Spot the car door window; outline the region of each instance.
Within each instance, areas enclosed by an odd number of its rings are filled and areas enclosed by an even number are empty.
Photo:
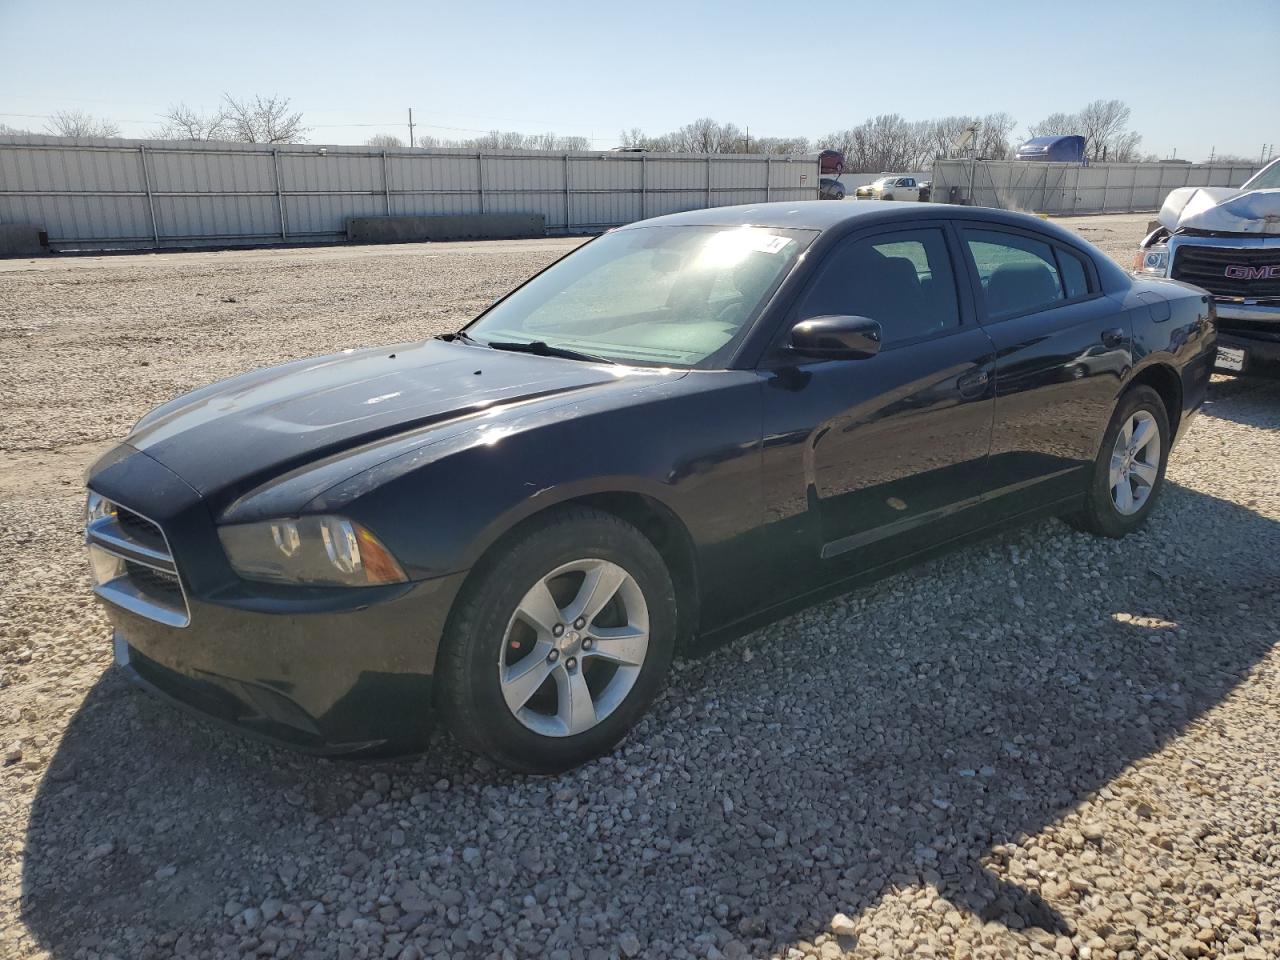
[[[960,326],[960,314],[952,264],[944,234],[938,229],[918,229],[882,234],[850,242],[836,249],[822,266],[817,277],[802,296],[796,316],[796,322],[822,315],[852,315],[868,317],[881,323],[886,346],[936,334]]]
[[[965,230],[964,235],[983,287],[989,319],[1000,320],[1040,310],[1065,299],[1063,284],[1052,247],[1047,243],[1016,234],[983,230]]]

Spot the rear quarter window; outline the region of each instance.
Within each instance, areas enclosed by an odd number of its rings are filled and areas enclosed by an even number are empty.
[[[1074,254],[1058,247],[1057,253],[1063,283],[1067,298],[1072,299],[1085,296],[1090,292],[1088,278],[1088,273],[1081,258]]]

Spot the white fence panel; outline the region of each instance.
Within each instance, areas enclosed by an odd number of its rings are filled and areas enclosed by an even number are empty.
[[[23,136],[0,138],[0,221],[42,225],[55,248],[186,245],[342,239],[349,216],[460,214],[518,212],[542,214],[550,231],[593,231],[671,212],[732,204],[816,199],[819,182],[817,156],[784,157],[621,153],[372,149],[368,147],[86,140]]]
[[[933,169],[932,199],[936,202],[966,201],[971,197],[972,204],[1037,213],[1068,214],[1157,211],[1172,190],[1186,186],[1240,186],[1256,171],[1256,167],[1162,163],[1080,165],[1018,161],[990,161],[938,160]]]

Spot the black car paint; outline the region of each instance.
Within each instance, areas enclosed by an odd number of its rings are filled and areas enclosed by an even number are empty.
[[[136,676],[160,692],[238,727],[316,750],[411,749],[422,741],[436,653],[453,602],[473,566],[513,525],[556,504],[587,498],[636,508],[671,534],[665,548],[681,573],[682,633],[713,642],[1013,519],[1062,512],[1078,502],[1116,399],[1130,383],[1148,378],[1176,399],[1179,434],[1204,397],[1213,355],[1213,313],[1203,292],[1169,281],[1133,281],[1102,254],[1060,227],[1002,211],[909,204],[808,203],[708,209],[646,223],[760,224],[821,231],[722,370],[645,369],[496,351],[454,339],[301,361],[206,387],[157,409],[89,472],[90,487],[160,523],[170,541],[192,614],[188,628],[170,628],[107,604]],[[861,359],[806,361],[785,349],[793,304],[831,248],[853,235],[928,223],[947,230],[956,262],[963,323],[958,329]],[[370,527],[398,559],[412,582],[376,588],[275,587],[244,582],[232,571],[217,538],[216,525],[309,513],[341,513]],[[963,255],[958,232],[966,223],[1027,231],[1086,256],[1097,291],[1026,316],[984,324],[981,283]],[[1080,374],[1075,360],[1101,342],[1107,349]]]

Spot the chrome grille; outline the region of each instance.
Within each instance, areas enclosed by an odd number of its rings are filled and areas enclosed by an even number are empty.
[[[178,571],[164,533],[160,526],[137,512],[102,498],[90,491],[90,508],[85,534],[96,584],[94,590],[99,597],[132,612],[172,626],[185,627],[190,621],[189,608]]]

